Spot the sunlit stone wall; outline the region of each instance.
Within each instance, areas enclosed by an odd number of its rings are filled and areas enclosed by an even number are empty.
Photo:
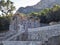
[[[36,41],[34,40],[39,41],[43,41],[41,42],[46,41],[48,41],[48,37],[49,38],[53,36],[57,36],[60,35],[60,24],[51,26],[40,27],[36,28],[28,29],[28,40],[32,40]]]

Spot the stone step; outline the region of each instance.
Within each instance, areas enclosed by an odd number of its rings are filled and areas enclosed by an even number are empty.
[[[3,43],[2,41],[3,45],[41,45],[43,44],[39,41],[3,41]]]
[[[0,33],[0,40],[5,40],[9,38],[15,34],[15,32],[9,31],[5,33]]]

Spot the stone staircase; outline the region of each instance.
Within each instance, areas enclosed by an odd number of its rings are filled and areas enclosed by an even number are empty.
[[[9,41],[13,40],[11,41],[16,40],[17,37],[19,36],[19,37],[23,38],[25,36],[29,37],[25,40],[30,41],[39,41],[43,40],[41,41],[45,40],[44,41],[49,39],[47,38],[53,37],[51,36],[56,36],[60,35],[60,24],[58,24],[56,25],[48,26],[35,28],[28,28],[28,32],[25,32],[25,31],[21,29],[16,32],[17,31],[11,31],[11,30],[7,32],[3,33],[0,33],[0,41]],[[22,35],[23,33],[27,33],[29,35]],[[23,37],[21,37],[21,36],[22,36]],[[20,39],[19,40],[20,42]]]
[[[13,31],[7,31],[9,32],[0,33],[0,41],[9,41],[13,40],[11,41],[16,40],[17,36],[18,36],[25,32],[26,31],[17,31],[19,32]]]
[[[48,41],[49,38],[53,37],[53,36],[59,36],[60,35],[60,24],[57,24],[57,25],[52,25],[52,26],[38,27],[38,28],[28,28],[28,33],[27,33],[28,35],[27,36],[28,38],[26,38],[26,41],[22,43],[22,40],[19,40],[19,43],[18,42],[14,42],[14,41],[18,41],[16,39],[18,36],[21,37],[22,36],[23,38],[25,38],[24,35],[21,34],[26,33],[24,30],[22,31],[22,29],[19,30],[19,31],[16,32],[16,31],[9,31],[4,33],[0,33],[0,41],[5,41],[5,42],[3,42],[6,45],[8,43],[8,45],[15,45],[16,44],[16,45],[22,44],[22,45],[35,45],[36,44],[36,45],[41,45],[45,43],[45,41]],[[26,41],[31,41],[31,42],[26,42]],[[7,42],[7,41],[10,41],[10,42]],[[35,41],[38,41],[38,42],[35,42]],[[33,43],[32,41],[34,41]],[[13,40],[13,43],[12,43]],[[37,43],[40,42],[40,43]],[[26,36],[26,35],[25,36]],[[23,40],[24,41],[24,40]],[[20,41],[21,41],[21,42]],[[35,42],[35,43],[34,43]]]
[[[0,33],[0,41],[3,41],[7,39],[16,34],[16,32],[9,31],[7,32]]]

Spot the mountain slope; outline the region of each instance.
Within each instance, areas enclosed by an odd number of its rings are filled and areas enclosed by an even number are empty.
[[[41,1],[36,4],[37,5],[32,6],[28,6],[24,8],[24,7],[19,8],[17,11],[18,12],[27,14],[33,12],[38,12],[43,9],[48,8],[54,7],[52,6],[58,4],[56,5],[60,5],[60,0],[41,0]]]
[[[46,8],[50,8],[54,6],[52,5],[57,5],[55,4],[60,5],[60,0],[41,0],[40,2],[33,6],[33,8],[43,9]]]
[[[25,8],[23,7],[19,8],[17,12],[23,13],[27,14],[35,11],[37,12],[41,10],[39,9],[34,8],[31,6],[26,7]]]

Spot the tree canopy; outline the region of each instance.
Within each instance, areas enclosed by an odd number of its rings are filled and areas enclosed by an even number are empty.
[[[13,10],[15,10],[15,6],[14,6],[12,1],[8,0],[1,0],[0,3],[0,10],[2,13],[2,15],[6,15],[6,16],[10,14],[12,14]]]

